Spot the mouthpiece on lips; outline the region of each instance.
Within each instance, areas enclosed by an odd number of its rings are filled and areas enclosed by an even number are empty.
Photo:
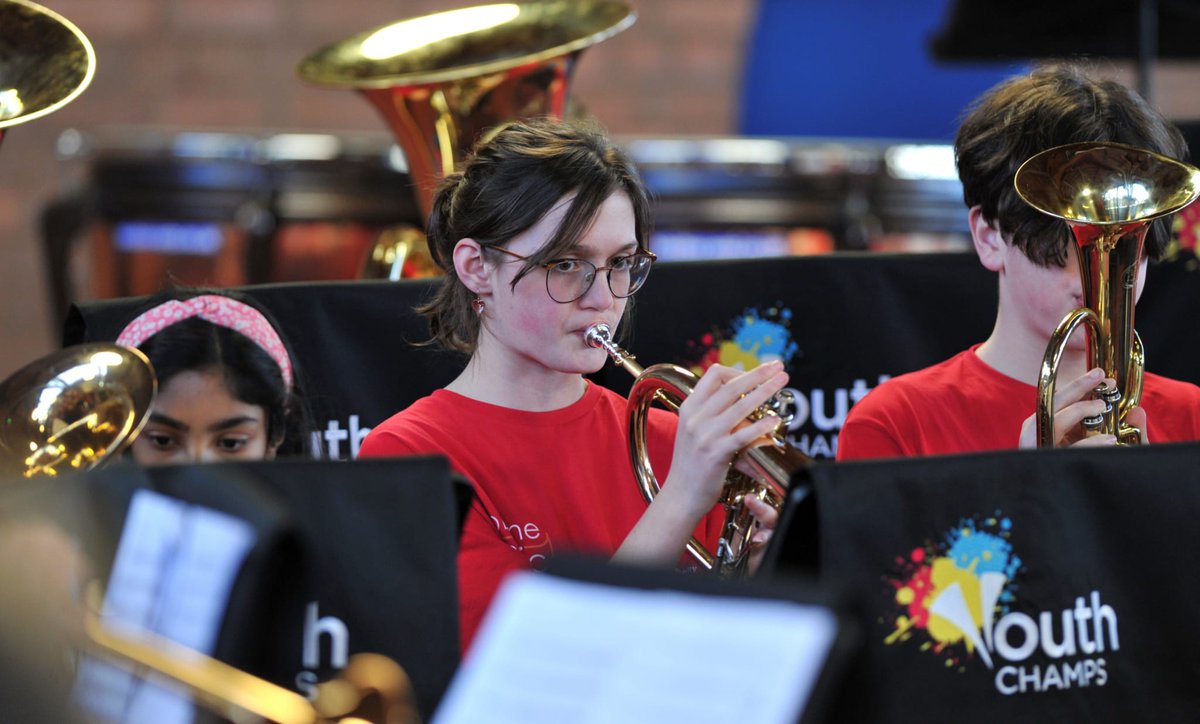
[[[584,336],[585,343],[591,347],[603,349],[615,363],[624,368],[636,377],[644,370],[636,362],[636,357],[618,346],[611,339],[611,329],[607,323],[597,323],[585,329]]]
[[[585,343],[594,348],[603,348],[607,350],[611,344],[611,329],[606,323],[598,323],[588,327],[584,334],[584,339]]]

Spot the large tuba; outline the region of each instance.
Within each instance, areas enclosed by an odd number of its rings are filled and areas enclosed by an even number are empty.
[[[144,425],[157,392],[157,383],[151,363],[139,350],[107,343],[91,343],[68,347],[33,361],[0,383],[0,477],[45,477],[73,471],[88,470],[116,457],[131,444]]]
[[[727,512],[717,552],[710,552],[694,537],[687,545],[688,552],[706,568],[726,577],[745,573],[755,521],[743,502],[749,496],[758,497],[779,511],[785,502],[792,474],[809,463],[810,459],[785,440],[785,428],[795,408],[790,392],[781,392],[751,416],[752,421],[769,415],[780,418],[770,444],[749,448],[741,452],[735,465],[731,466],[720,501]],[[639,486],[648,503],[653,501],[660,489],[650,462],[646,439],[646,428],[650,406],[656,401],[675,411],[692,392],[697,381],[696,374],[672,364],[659,364],[643,369],[632,355],[613,343],[608,325],[596,324],[586,330],[584,340],[590,346],[604,349],[617,364],[636,377],[628,402],[630,457]]]
[[[1029,158],[1017,171],[1014,182],[1017,193],[1036,210],[1065,220],[1077,243],[1085,306],[1068,313],[1052,335],[1040,371],[1036,417],[1038,447],[1054,447],[1053,398],[1060,361],[1070,336],[1080,324],[1086,324],[1088,368],[1101,367],[1116,383],[1116,390],[1101,384],[1096,393],[1109,404],[1107,413],[1083,421],[1087,434],[1113,434],[1120,444],[1139,444],[1142,431],[1124,422],[1125,413],[1140,402],[1145,354],[1133,326],[1137,279],[1145,237],[1152,221],[1180,210],[1200,195],[1200,169],[1150,151],[1121,144],[1093,142],[1054,147]]]
[[[91,44],[80,30],[60,15],[28,0],[0,0],[0,142],[7,127],[26,122],[54,112],[77,97],[90,83],[95,71],[95,55]]]
[[[316,85],[357,90],[373,104],[386,121],[406,159],[422,217],[427,219],[438,181],[454,171],[457,163],[479,137],[504,122],[536,116],[565,116],[570,79],[581,51],[629,27],[637,16],[627,4],[610,0],[550,0],[536,3],[505,3],[462,8],[409,19],[365,32],[319,50],[300,62],[297,73],[306,81]],[[401,253],[372,252],[377,266],[386,265],[389,278],[399,278],[411,256],[425,241],[422,233],[414,231],[397,235],[388,247]]]

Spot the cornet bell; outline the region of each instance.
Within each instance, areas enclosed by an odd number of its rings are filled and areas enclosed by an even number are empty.
[[[1036,416],[1038,446],[1055,446],[1053,398],[1058,369],[1068,340],[1079,325],[1086,325],[1089,368],[1101,367],[1116,383],[1116,389],[1101,392],[1110,409],[1090,430],[1115,436],[1120,444],[1137,444],[1142,432],[1124,423],[1124,415],[1140,401],[1144,363],[1143,348],[1133,326],[1137,281],[1144,241],[1152,221],[1180,210],[1200,196],[1200,169],[1150,151],[1121,144],[1092,142],[1072,144],[1048,149],[1028,159],[1016,172],[1013,185],[1022,199],[1041,212],[1064,220],[1077,243],[1084,305],[1066,316],[1052,335],[1040,372]]]

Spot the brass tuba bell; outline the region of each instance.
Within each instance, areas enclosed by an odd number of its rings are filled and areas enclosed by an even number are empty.
[[[39,477],[91,469],[127,449],[144,425],[158,389],[151,362],[139,350],[107,343],[90,343],[66,348],[31,362],[0,383],[0,477]]]
[[[1018,170],[1013,181],[1018,194],[1035,209],[1066,221],[1077,244],[1084,304],[1067,315],[1052,334],[1040,371],[1036,417],[1038,447],[1054,447],[1053,398],[1060,360],[1070,336],[1080,324],[1086,324],[1088,368],[1101,367],[1116,383],[1115,391],[1102,385],[1096,393],[1110,405],[1106,414],[1083,421],[1087,433],[1113,434],[1120,444],[1139,444],[1142,431],[1124,422],[1125,413],[1140,402],[1145,354],[1133,326],[1137,279],[1145,237],[1152,221],[1180,210],[1200,196],[1200,169],[1145,149],[1109,142],[1087,142],[1054,147],[1029,158]]]
[[[79,29],[60,15],[28,0],[0,0],[0,142],[8,127],[29,121],[54,112],[77,97],[90,83],[95,71],[95,55],[92,45]]]
[[[564,117],[571,77],[582,50],[622,31],[633,23],[637,15],[626,3],[609,0],[552,0],[534,3],[503,3],[469,7],[408,19],[356,35],[317,51],[300,62],[297,73],[307,82],[321,86],[357,90],[381,113],[406,159],[423,220],[428,217],[438,181],[454,171],[461,158],[481,136],[505,122],[538,116]],[[371,257],[388,265],[386,276],[397,279],[413,257],[428,257],[423,235],[401,234],[393,252],[374,250]]]
[[[743,502],[749,496],[755,496],[779,511],[785,503],[792,475],[810,462],[809,458],[786,441],[784,432],[794,410],[794,401],[789,391],[779,393],[750,417],[752,421],[770,415],[779,418],[770,444],[748,448],[739,453],[736,464],[730,467],[720,501],[725,509],[726,515],[717,552],[710,552],[695,538],[688,542],[687,550],[702,566],[724,576],[743,575],[746,570],[755,520]],[[600,323],[585,330],[584,341],[590,346],[604,349],[617,364],[636,377],[628,402],[630,455],[635,477],[647,503],[652,502],[661,489],[651,465],[646,438],[646,426],[651,405],[657,401],[675,412],[692,391],[698,379],[691,371],[672,364],[657,364],[643,369],[632,355],[614,343],[608,325]]]

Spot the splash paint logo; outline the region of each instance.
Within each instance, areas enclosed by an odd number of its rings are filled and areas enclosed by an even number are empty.
[[[745,309],[725,330],[713,331],[690,343],[683,365],[700,375],[712,365],[720,364],[748,371],[768,360],[779,359],[787,368],[795,357],[804,357],[791,333],[792,310],[777,304],[763,309]],[[854,379],[850,387],[814,388],[807,391],[788,387],[796,401],[796,413],[788,427],[788,442],[810,457],[833,457],[838,449],[838,434],[852,405],[863,399],[871,389],[865,379]],[[880,375],[877,382],[883,382],[889,375]]]
[[[936,541],[929,541],[897,560],[895,574],[886,577],[895,607],[889,618],[893,630],[883,639],[887,645],[917,643],[920,651],[944,658],[947,667],[964,673],[975,658],[994,673],[995,688],[1002,694],[1011,695],[1104,685],[1108,681],[1105,659],[1095,655],[1119,650],[1117,615],[1111,606],[1101,603],[1098,590],[1076,598],[1074,607],[1061,610],[1056,628],[1054,612],[1044,611],[1035,616],[1013,609],[1019,591],[1014,579],[1022,569],[1022,560],[1014,554],[1010,539],[1012,520],[998,514],[980,519],[965,519]]]
[[[780,306],[775,306],[762,310],[749,308],[735,319],[728,330],[707,333],[697,342],[689,344],[692,359],[696,360],[691,366],[693,372],[701,374],[714,364],[749,370],[767,361],[781,360],[786,366],[798,352],[798,346],[792,339],[789,327],[792,316],[791,310]]]
[[[778,304],[763,309],[747,308],[725,329],[704,334],[699,340],[689,343],[684,366],[700,375],[714,363],[747,370],[771,360],[781,360],[787,369],[795,357],[804,355],[792,338],[790,326],[794,314],[790,309]],[[796,388],[790,388],[796,404],[795,414],[789,426],[789,442],[812,458],[833,458],[836,452],[838,435],[851,405],[858,402],[872,389],[864,379],[856,379],[850,387],[814,388],[806,392]],[[889,375],[880,375],[877,382],[885,381]]]

